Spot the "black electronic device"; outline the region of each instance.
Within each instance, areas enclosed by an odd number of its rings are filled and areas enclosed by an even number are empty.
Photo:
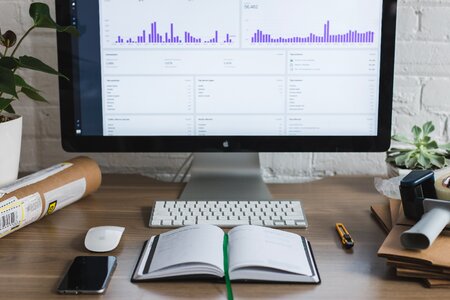
[[[437,199],[437,196],[434,184],[435,183],[434,172],[429,170],[413,170],[406,176],[402,180],[400,184],[400,191],[404,213],[407,218],[418,221],[424,213],[423,201],[427,198]]]
[[[59,284],[57,291],[62,294],[101,294],[105,292],[111,278],[112,274],[116,267],[117,263],[116,257],[110,256],[79,256],[75,258],[70,267]]]
[[[180,198],[200,200],[207,194],[209,200],[225,199],[268,200],[271,196],[260,175],[259,157],[250,154],[261,152],[384,152],[390,147],[397,0],[319,0],[110,0],[55,0],[58,23],[75,25],[80,32],[80,37],[58,34],[58,51],[59,71],[69,78],[59,80],[62,139],[63,148],[70,152],[196,152],[190,183]]]

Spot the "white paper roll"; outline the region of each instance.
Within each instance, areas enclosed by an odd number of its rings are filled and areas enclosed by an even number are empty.
[[[435,182],[435,187],[437,194],[438,199],[442,200],[446,200],[450,201],[450,174],[448,174],[438,178]]]

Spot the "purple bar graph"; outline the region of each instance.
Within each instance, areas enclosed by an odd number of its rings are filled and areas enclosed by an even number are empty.
[[[374,43],[375,32],[371,31],[363,32],[361,33],[356,30],[349,30],[348,32],[340,34],[331,34],[330,28],[331,28],[329,19],[323,26],[323,32],[319,34],[311,33],[303,37],[299,36],[289,37],[280,37],[274,36],[270,34],[265,33],[260,29],[258,29],[251,39],[252,44],[271,43],[317,43]]]
[[[135,36],[137,38],[128,38],[124,41],[123,36],[119,34],[115,43],[119,44],[177,44],[181,43],[196,44],[210,43],[211,44],[233,44],[232,34],[228,33],[224,33],[217,30],[212,30],[212,34],[210,36],[203,38],[195,35],[187,31],[181,31],[185,34],[178,35],[175,24],[171,22],[168,31],[162,32],[157,31],[161,28],[156,22],[150,23],[150,32],[147,34],[145,29],[141,30],[142,34]],[[263,35],[261,31],[257,31],[252,39],[252,43],[258,43],[263,41]],[[274,42],[274,39],[271,39],[269,35],[264,35],[266,42]]]

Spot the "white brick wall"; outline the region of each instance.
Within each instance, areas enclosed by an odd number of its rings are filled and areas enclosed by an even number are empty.
[[[395,81],[394,110],[393,122],[394,132],[407,133],[413,124],[420,124],[428,120],[433,120],[437,127],[437,137],[441,142],[449,141],[450,124],[449,120],[450,110],[450,0],[399,0]],[[34,84],[44,91],[51,103],[47,105],[37,105],[27,101],[16,106],[18,111],[25,118],[21,166],[21,171],[33,171],[74,156],[63,152],[60,145],[58,95],[56,78],[41,74],[33,74],[27,77]],[[290,181],[303,179],[307,177],[340,174],[385,174],[384,154],[339,154],[305,153],[303,154],[261,154],[265,177],[271,181]],[[91,155],[99,161],[105,172],[143,173],[162,178],[170,177],[188,154],[119,154]],[[21,33],[31,24],[28,14],[28,6],[31,0],[0,0],[0,27],[3,31],[11,29]],[[49,30],[35,31],[33,36],[24,43],[22,52],[36,56],[54,66],[57,64],[55,34]],[[44,0],[53,10],[54,0]]]

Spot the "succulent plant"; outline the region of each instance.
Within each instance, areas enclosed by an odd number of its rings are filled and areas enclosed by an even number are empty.
[[[401,143],[406,146],[404,148],[394,147],[387,152],[387,162],[401,168],[414,169],[439,169],[450,165],[450,143],[446,144],[440,145],[429,136],[435,129],[435,127],[431,121],[425,123],[422,127],[417,126],[413,126],[412,130],[413,138],[411,140],[406,137],[399,135],[392,136],[392,140]]]
[[[66,32],[71,34],[78,35],[76,28],[72,26],[60,26],[51,18],[49,8],[46,4],[37,2],[30,5],[29,13],[34,23],[18,41],[17,36],[13,31],[9,30],[3,33],[0,28],[0,114],[4,111],[14,114],[12,103],[24,96],[32,100],[40,102],[48,102],[41,94],[41,91],[27,83],[24,78],[17,74],[17,70],[26,69],[65,77],[57,71],[40,60],[33,57],[24,55],[17,57],[15,55],[23,41],[35,28],[48,28],[57,30],[59,32]]]

